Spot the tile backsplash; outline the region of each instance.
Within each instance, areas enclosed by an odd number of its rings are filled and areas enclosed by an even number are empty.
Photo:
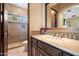
[[[56,30],[48,30],[44,33],[48,35],[51,35],[59,37],[63,37],[73,39],[79,40],[79,31],[75,30],[67,30],[69,29],[58,30],[54,29]]]

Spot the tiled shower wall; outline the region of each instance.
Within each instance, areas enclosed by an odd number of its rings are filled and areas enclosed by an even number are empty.
[[[19,42],[23,41],[27,39],[27,25],[25,28],[21,28],[21,24],[19,23],[8,23],[8,43],[12,43]],[[25,29],[23,31],[20,29]]]

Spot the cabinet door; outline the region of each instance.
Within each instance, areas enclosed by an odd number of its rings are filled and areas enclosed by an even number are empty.
[[[39,50],[38,51],[38,56],[44,56]]]
[[[38,54],[37,46],[33,44],[32,45],[32,56],[38,56],[38,55],[37,52]]]
[[[61,52],[61,51],[52,46],[49,45],[41,41],[38,41],[38,45],[41,49],[45,51],[51,56],[59,56]]]
[[[43,49],[38,48],[38,56],[49,56],[49,54],[42,50]]]

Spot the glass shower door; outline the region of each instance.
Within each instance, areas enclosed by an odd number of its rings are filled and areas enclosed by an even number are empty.
[[[28,20],[26,16],[20,16],[20,37],[21,41],[23,41],[27,40],[27,20]]]

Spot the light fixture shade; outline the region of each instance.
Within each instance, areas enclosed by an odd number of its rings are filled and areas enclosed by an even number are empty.
[[[55,11],[51,10],[51,14],[55,13],[53,12]]]

